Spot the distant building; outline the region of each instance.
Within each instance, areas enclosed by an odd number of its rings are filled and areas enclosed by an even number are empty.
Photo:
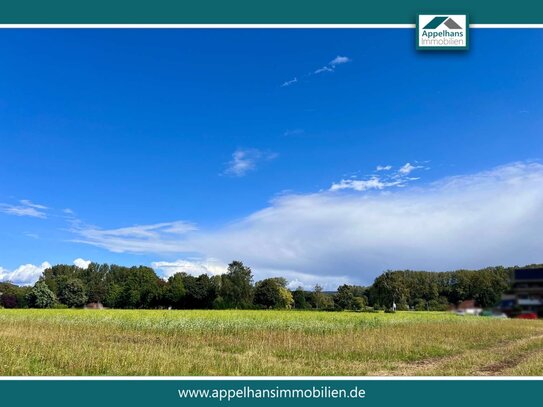
[[[543,267],[538,268],[521,268],[513,270],[511,285],[511,289],[502,296],[501,309],[508,314],[517,314],[523,311],[530,311],[538,313],[541,317],[543,314]]]
[[[456,312],[463,314],[470,315],[478,315],[484,310],[476,305],[474,300],[465,300],[458,304],[456,308]]]

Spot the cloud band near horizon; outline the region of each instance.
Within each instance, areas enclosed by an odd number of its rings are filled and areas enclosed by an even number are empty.
[[[439,271],[463,268],[477,268],[492,265],[515,265],[541,261],[543,238],[539,232],[543,223],[543,164],[530,162],[517,162],[474,174],[449,177],[423,186],[360,192],[355,189],[346,191],[326,191],[309,194],[293,194],[276,198],[266,207],[217,230],[182,229],[175,235],[164,233],[150,225],[140,226],[154,231],[152,236],[120,236],[115,230],[135,230],[131,228],[108,230],[93,229],[90,234],[85,229],[75,230],[77,241],[118,252],[149,253],[164,257],[176,257],[182,268],[202,270],[207,259],[214,259],[215,264],[225,265],[233,259],[240,259],[252,267],[258,279],[277,274],[308,284],[325,281],[339,281],[368,284],[381,272],[388,269],[418,269]],[[195,265],[188,265],[189,252],[191,257],[196,253],[200,258]],[[176,263],[157,263],[167,267],[176,267]]]

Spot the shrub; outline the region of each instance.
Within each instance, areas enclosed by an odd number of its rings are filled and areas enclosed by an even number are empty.
[[[27,295],[27,299],[30,306],[36,308],[51,308],[56,302],[56,297],[52,291],[48,287],[44,281],[38,281]]]
[[[419,298],[415,300],[414,305],[414,309],[417,311],[423,311],[427,310],[427,304],[425,300],[420,298]]]

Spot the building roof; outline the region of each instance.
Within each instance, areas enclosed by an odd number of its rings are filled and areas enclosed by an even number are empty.
[[[464,300],[458,305],[457,309],[469,309],[478,308],[475,304],[475,300]]]

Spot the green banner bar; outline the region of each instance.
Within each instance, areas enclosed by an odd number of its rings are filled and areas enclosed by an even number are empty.
[[[168,381],[164,380],[154,381],[59,381],[0,381],[3,405],[31,406],[52,405],[61,407],[152,406],[252,406],[256,405],[307,406],[326,406],[339,403],[345,406],[388,407],[406,406],[431,407],[485,406],[504,407],[526,405],[536,405],[541,396],[541,381],[428,381],[420,380],[398,381],[385,380],[381,381],[338,381],[322,380],[300,381]],[[238,395],[256,393],[267,389],[272,394],[278,394],[279,390],[298,391],[299,396],[290,398],[282,397],[240,397]],[[216,392],[217,397],[200,397],[188,398],[179,395],[190,390]],[[325,392],[335,390],[345,389],[350,396],[343,399],[338,399]],[[326,393],[327,397],[306,397],[319,391]],[[364,398],[354,397],[355,392],[364,390]]]
[[[296,1],[288,0],[263,1],[247,0],[204,0],[196,1],[162,0],[149,1],[137,0],[85,0],[81,1],[65,0],[22,0],[2,3],[0,15],[0,24],[65,24],[69,23],[90,24],[147,24],[160,23],[179,24],[183,23],[196,24],[228,23],[235,24],[325,24],[414,24],[417,14],[469,14],[471,23],[481,24],[500,23],[534,24],[543,23],[543,3],[532,0],[518,0],[513,3],[504,1],[480,0],[419,0],[415,1],[395,0],[370,1],[352,0],[300,0]]]

